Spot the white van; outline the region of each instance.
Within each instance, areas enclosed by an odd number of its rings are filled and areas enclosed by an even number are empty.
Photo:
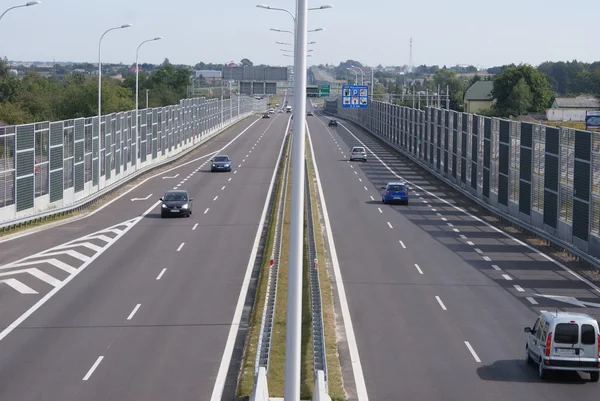
[[[541,379],[546,379],[549,370],[580,371],[589,373],[592,382],[598,382],[600,373],[600,332],[598,322],[590,316],[585,314],[566,312],[542,312],[536,321],[533,328],[527,327],[523,330],[528,334],[525,358],[528,364],[538,363],[538,374]]]

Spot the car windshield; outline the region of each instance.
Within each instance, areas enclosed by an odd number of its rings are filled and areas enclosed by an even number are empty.
[[[364,152],[364,149],[362,148],[355,148],[351,151],[358,153],[360,152],[360,153]]]
[[[187,199],[187,194],[182,192],[170,192],[166,194],[165,195],[163,199],[166,201],[186,201]]]
[[[389,191],[405,191],[405,186],[403,185],[389,185],[388,188]]]
[[[225,162],[229,161],[228,157],[224,156],[217,156],[219,157],[215,157],[214,160],[216,162]]]

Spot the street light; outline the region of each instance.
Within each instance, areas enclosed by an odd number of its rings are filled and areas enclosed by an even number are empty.
[[[296,22],[296,17],[290,10],[282,8],[272,7],[263,4],[259,4],[255,7],[259,8],[276,11],[282,11],[288,13]],[[334,8],[334,6],[332,5],[324,5],[322,6],[310,8],[307,9],[308,11],[319,10]]]
[[[364,85],[364,72],[361,67],[356,66],[351,67],[354,68],[358,69],[361,73],[361,85]]]
[[[102,75],[101,64],[101,47],[102,41],[105,35],[109,32],[115,30],[127,28],[132,27],[131,23],[109,29],[104,32],[100,38],[99,43],[99,48],[98,71],[99,75],[98,80],[98,125],[99,123],[98,133],[100,137],[101,127],[101,79]]]
[[[349,70],[355,73],[355,85],[359,84],[358,83],[358,72],[355,70],[349,67],[346,69]]]
[[[278,32],[289,33],[294,35],[296,34],[292,31],[279,29],[274,28],[270,28],[271,31]],[[326,30],[323,28],[319,28],[315,29],[306,31],[309,33],[322,31]]]
[[[18,8],[33,6],[39,4],[41,4],[41,1],[37,0],[33,1],[31,1],[21,5],[11,7],[4,11],[0,17],[0,21],[5,14],[11,10]]]
[[[136,132],[136,150],[139,151],[139,66],[138,62],[139,58],[139,51],[142,46],[146,43],[161,40],[164,38],[160,37],[156,37],[156,38],[143,41],[138,47],[136,51],[136,90],[135,94],[136,104],[136,118],[135,122]],[[136,154],[136,169],[139,160]]]

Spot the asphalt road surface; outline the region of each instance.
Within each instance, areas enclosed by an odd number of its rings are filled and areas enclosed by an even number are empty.
[[[90,217],[0,244],[2,258],[0,295],[0,399],[13,401],[60,400],[209,400],[214,388],[246,271],[289,116],[279,114],[270,119],[251,118],[235,126],[199,151],[195,161],[153,178]],[[188,190],[194,199],[192,217],[161,219],[158,201],[165,191],[176,187]],[[233,158],[233,171],[229,173],[210,173],[209,155],[225,147],[222,152]]]
[[[341,121],[338,127],[327,128],[328,116],[307,117],[330,220],[369,399],[373,401],[429,401],[537,400],[596,399],[600,390],[599,384],[589,382],[588,374],[566,373],[557,375],[550,381],[542,382],[537,378],[537,368],[525,365],[525,326],[532,326],[539,311],[557,309],[584,312],[599,318],[600,289],[582,280],[536,251],[512,239],[454,206],[459,195],[419,169],[355,125]],[[387,182],[403,180],[410,182],[410,205],[384,205],[381,201],[381,186]],[[368,147],[368,162],[348,162],[349,149],[360,145]],[[591,302],[585,307],[572,305],[551,296],[575,297],[579,301]]]

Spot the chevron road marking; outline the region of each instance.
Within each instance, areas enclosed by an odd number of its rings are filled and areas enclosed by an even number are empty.
[[[38,294],[38,292],[17,280],[13,278],[11,278],[4,280],[0,280],[0,282],[6,283],[8,285],[14,289],[22,294]]]
[[[17,261],[0,266],[0,282],[5,284],[22,294],[38,294],[38,292],[20,281],[15,276],[27,274],[54,287],[59,286],[64,282],[39,269],[51,266],[66,272],[70,276],[77,274],[82,267],[88,265],[140,220],[142,216],[118,224],[32,255]],[[74,248],[86,248],[94,252],[92,256],[85,255]],[[103,241],[104,245],[99,245],[89,242],[93,240]],[[73,259],[61,260],[61,256],[66,256]]]

